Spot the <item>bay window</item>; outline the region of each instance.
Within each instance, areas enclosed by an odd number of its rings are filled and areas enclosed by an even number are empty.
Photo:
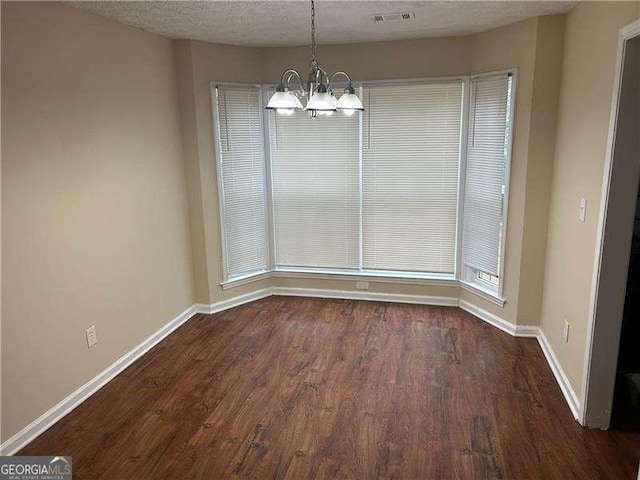
[[[366,111],[348,115],[338,112],[313,118],[303,111],[284,114],[263,110],[261,99],[273,90],[251,86],[218,86],[214,92],[214,112],[226,282],[268,271],[369,275],[462,281],[497,297],[501,295],[514,90],[513,72],[489,75],[409,81],[363,83],[358,88]]]

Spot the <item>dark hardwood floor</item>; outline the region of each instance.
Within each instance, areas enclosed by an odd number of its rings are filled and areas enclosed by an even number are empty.
[[[574,420],[535,339],[513,338],[456,308],[320,299],[272,297],[217,314],[196,316],[22,451],[23,455],[73,455],[74,479],[223,479],[230,478],[299,479],[316,478],[391,479],[635,479],[640,455],[640,434],[582,429]]]

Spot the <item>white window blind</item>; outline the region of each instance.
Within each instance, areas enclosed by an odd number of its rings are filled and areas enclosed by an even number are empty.
[[[283,115],[270,111],[270,133],[271,167],[273,190],[275,245],[275,260],[278,267],[304,267],[350,269],[357,269],[359,264],[359,114],[348,116],[341,114],[311,118],[308,112],[296,112],[290,115]]]
[[[511,94],[512,77],[506,73],[475,78],[471,79],[471,96],[464,207],[463,246],[463,263],[468,267],[497,277],[500,273],[503,227],[505,190],[511,130],[510,126]]]
[[[218,131],[217,139],[219,186],[221,190],[223,243],[226,280],[267,269],[266,201],[265,188],[265,165],[262,120],[261,92],[258,86],[216,86],[214,99],[216,120]]]
[[[367,86],[364,90],[362,183],[363,187],[362,224],[363,268],[373,270],[454,273],[456,245],[459,163],[463,96],[463,81],[457,80],[421,84]]]

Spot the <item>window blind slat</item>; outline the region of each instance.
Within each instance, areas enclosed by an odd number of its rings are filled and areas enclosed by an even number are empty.
[[[363,268],[371,270],[386,270],[447,273],[454,272],[457,218],[458,184],[463,83],[456,81],[410,85],[393,85],[367,86],[364,91],[362,182],[363,186],[362,236],[363,240]]]
[[[271,166],[273,190],[276,265],[290,267],[314,267],[355,269],[359,266],[359,115],[348,116],[341,114],[311,118],[307,112],[296,112],[291,115],[281,115],[271,111],[269,116],[270,126]]]
[[[463,245],[463,264],[495,276],[499,275],[501,261],[500,256],[502,237],[504,190],[507,155],[509,110],[511,77],[504,74],[476,78],[471,80],[471,94],[470,125],[467,149],[467,167],[465,185]]]
[[[256,271],[267,270],[267,251],[265,189],[265,165],[260,88],[251,86],[217,86],[216,91],[216,110],[219,133],[218,141],[221,178],[223,194],[223,225],[226,256],[225,260],[228,279]]]

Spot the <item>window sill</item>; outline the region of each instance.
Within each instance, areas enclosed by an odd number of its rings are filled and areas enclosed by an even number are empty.
[[[283,268],[276,268],[272,273],[272,277],[279,278],[294,278],[335,280],[349,281],[347,280],[387,283],[412,284],[422,285],[453,286],[457,285],[457,280],[453,274],[420,274],[404,272],[388,271],[381,272],[365,271],[345,271],[325,269]]]
[[[225,290],[268,278],[289,278],[356,281],[403,284],[409,284],[431,286],[457,286],[458,282],[453,274],[433,274],[425,275],[402,272],[360,272],[319,269],[286,268],[278,268],[271,271],[265,271],[255,272],[220,283],[224,291]]]
[[[240,286],[255,282],[263,279],[270,278],[272,273],[271,271],[263,270],[254,272],[244,275],[225,281],[220,284],[223,290],[226,290],[231,288]]]
[[[459,281],[460,288],[480,297],[502,308],[506,304],[506,300],[500,297],[496,292],[477,284],[473,284],[465,281]]]

